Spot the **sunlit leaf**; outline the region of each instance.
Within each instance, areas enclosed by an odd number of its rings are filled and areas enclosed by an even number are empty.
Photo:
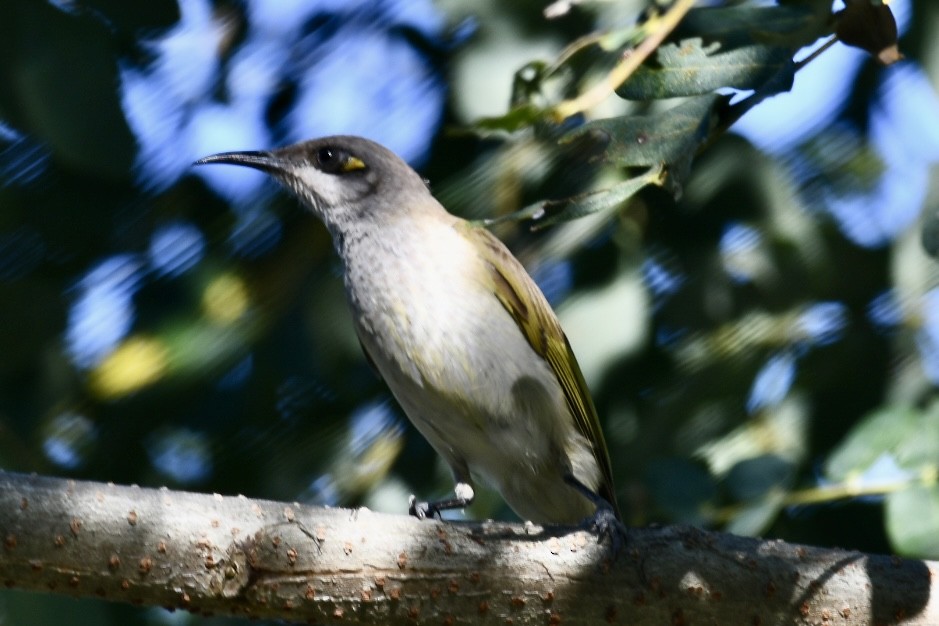
[[[886,500],[885,520],[887,532],[894,550],[899,554],[912,557],[931,559],[939,558],[939,487],[931,486],[906,490],[890,494]]]
[[[132,336],[122,343],[89,374],[89,387],[96,396],[109,400],[132,394],[161,380],[166,376],[170,368],[170,353],[165,343],[157,337]]]
[[[638,176],[630,178],[612,187],[558,200],[548,200],[537,202],[506,216],[486,221],[486,226],[509,221],[519,221],[530,220],[534,222],[533,229],[537,230],[559,222],[568,221],[601,211],[615,209],[641,189],[648,185],[661,185],[664,179],[664,170],[658,166]]]
[[[663,45],[657,50],[655,66],[643,65],[617,90],[617,94],[626,99],[643,100],[706,94],[722,87],[731,87],[743,90],[762,90],[768,86],[775,92],[788,90],[792,84],[795,66],[789,48],[766,45],[753,45],[726,50],[719,43],[705,44],[699,37]]]
[[[924,412],[904,407],[889,407],[865,417],[850,433],[829,457],[825,464],[825,474],[832,481],[842,481],[860,477],[887,454],[898,468],[904,470],[918,470],[932,466],[939,462],[939,413],[935,409]],[[875,475],[869,480],[879,480]]]

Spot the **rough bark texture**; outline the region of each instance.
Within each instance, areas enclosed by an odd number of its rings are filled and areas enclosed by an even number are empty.
[[[676,527],[631,530],[627,545],[614,561],[607,546],[581,530],[498,523],[441,523],[361,510],[327,509],[230,497],[0,473],[0,579],[7,587],[183,609],[200,613],[282,618],[290,621],[362,624],[719,624],[939,624],[939,605],[931,592],[938,563],[807,547]]]

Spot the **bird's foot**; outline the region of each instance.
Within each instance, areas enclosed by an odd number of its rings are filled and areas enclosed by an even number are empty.
[[[465,508],[471,504],[474,498],[474,489],[467,483],[457,483],[454,490],[454,497],[436,501],[417,501],[416,496],[411,495],[408,502],[409,506],[409,515],[422,519],[437,517],[441,519],[441,512],[446,510],[459,509]]]
[[[585,530],[597,536],[598,543],[609,540],[614,561],[628,541],[628,529],[617,516],[615,510],[604,500],[598,503],[595,513],[580,524]]]
[[[605,539],[609,539],[613,553],[615,559],[627,541],[627,528],[620,519],[615,508],[612,504],[589,488],[572,475],[567,475],[564,481],[593,503],[596,508],[594,514],[583,521],[581,527],[597,536],[599,543]]]

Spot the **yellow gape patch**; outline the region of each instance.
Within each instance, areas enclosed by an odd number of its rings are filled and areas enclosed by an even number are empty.
[[[353,156],[349,156],[341,166],[341,170],[344,172],[350,172],[358,170],[362,170],[366,168],[366,166],[364,162],[358,158]]]

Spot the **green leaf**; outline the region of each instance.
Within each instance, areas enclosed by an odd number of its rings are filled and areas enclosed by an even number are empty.
[[[669,520],[693,524],[706,524],[710,521],[704,512],[715,500],[717,489],[710,474],[700,466],[684,459],[671,458],[652,461],[647,466],[645,481],[648,492],[654,499],[657,506],[668,516]]]
[[[794,77],[795,67],[790,50],[783,47],[758,44],[730,49],[723,49],[721,44],[715,42],[706,46],[701,38],[693,38],[674,44],[665,44],[658,49],[656,57],[657,67],[642,66],[615,92],[621,97],[634,100],[644,100],[697,95],[709,93],[723,87],[761,91],[769,85],[773,93],[790,90]]]
[[[617,92],[623,98],[642,100],[702,94],[723,87],[757,90],[763,97],[791,89],[795,68],[792,57],[796,50],[831,32],[832,24],[831,5],[813,1],[781,6],[741,6],[694,9],[690,11],[667,43],[661,46],[654,57],[645,63]]]
[[[743,460],[735,464],[729,471],[724,479],[725,485],[733,498],[739,501],[753,501],[762,499],[772,492],[777,491],[784,494],[791,486],[795,476],[795,468],[792,462],[772,454],[766,454]]]
[[[523,104],[513,108],[503,116],[482,118],[472,123],[472,129],[477,131],[484,135],[493,132],[506,132],[511,133],[531,125],[541,117],[543,111],[538,107],[531,104]]]
[[[625,167],[643,167],[664,166],[668,168],[670,189],[677,194],[690,169],[691,162],[701,144],[707,139],[712,128],[717,124],[720,110],[730,98],[716,93],[690,98],[681,104],[666,111],[647,116],[625,116],[592,121],[564,135],[560,141],[569,142],[581,138],[592,137],[604,145],[601,157],[612,163]]]
[[[888,536],[895,551],[901,555],[919,558],[934,559],[939,558],[939,487],[930,486],[892,493],[886,497],[885,523]]]
[[[758,536],[767,530],[778,515],[785,503],[785,492],[781,491],[769,494],[764,498],[756,502],[741,507],[723,528],[724,532],[745,536]]]
[[[716,120],[715,109],[726,102],[728,97],[714,94],[689,98],[683,103],[666,111],[646,116],[627,116],[601,119],[590,122],[564,135],[560,142],[568,142],[587,135],[592,135],[606,144],[603,153],[607,160],[625,167],[647,167],[662,164],[673,164],[694,153],[697,148],[707,137],[712,124]]]
[[[742,5],[725,7],[703,8],[691,10],[673,34],[675,40],[701,36],[706,42],[718,41],[725,50],[757,44],[771,44],[788,48],[791,53],[831,32],[833,27],[831,2],[814,0],[782,6],[754,6]]]
[[[855,427],[829,457],[825,464],[825,474],[831,480],[840,482],[859,476],[885,455],[889,455],[901,469],[915,471],[934,467],[939,460],[939,412],[935,406],[926,412],[904,407],[890,407],[868,415]]]
[[[125,121],[116,87],[119,83],[116,48],[110,32],[100,19],[86,14],[70,15],[45,2],[25,2],[10,5],[8,15],[0,15],[0,38],[5,58],[0,70],[6,94],[0,97],[15,126],[38,137],[50,147],[58,160],[77,170],[111,178],[119,178],[128,174],[136,152],[134,139]]]
[[[561,222],[570,221],[596,212],[615,209],[641,189],[650,184],[661,185],[664,180],[664,170],[657,166],[638,176],[630,178],[607,189],[597,190],[558,200],[539,201],[508,215],[482,222],[487,226],[509,221],[520,221],[531,220],[534,224],[531,229],[536,230]]]
[[[758,535],[767,529],[784,505],[785,498],[795,479],[795,467],[792,462],[772,454],[766,454],[738,461],[729,471],[722,481],[725,489],[734,500],[743,503],[728,522],[724,530],[731,533],[749,536]]]
[[[512,109],[522,108],[523,106],[532,104],[532,100],[540,95],[546,69],[546,63],[539,61],[531,61],[515,72],[513,79],[511,102]]]

